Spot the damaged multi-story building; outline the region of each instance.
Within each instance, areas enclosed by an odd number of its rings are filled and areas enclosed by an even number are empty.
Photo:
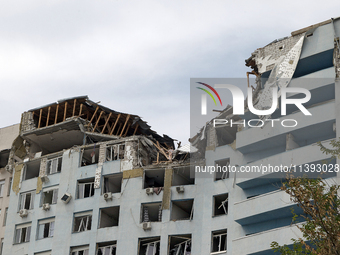
[[[192,145],[196,147],[204,166],[219,166],[228,166],[229,172],[218,172],[199,178],[196,172],[196,185],[204,187],[204,191],[195,200],[201,199],[207,205],[204,214],[201,239],[197,240],[193,238],[193,247],[199,242],[201,254],[210,254],[261,255],[274,254],[270,246],[271,242],[276,241],[280,244],[292,245],[292,238],[297,239],[302,236],[296,225],[292,223],[291,207],[298,215],[302,210],[291,202],[289,195],[280,189],[288,171],[297,175],[317,176],[316,171],[311,175],[312,167],[319,165],[331,170],[321,176],[332,184],[339,183],[336,171],[331,171],[339,161],[321,152],[318,142],[330,149],[329,141],[339,137],[340,123],[340,84],[339,80],[340,70],[339,40],[340,32],[340,18],[335,18],[292,32],[290,36],[275,40],[267,45],[254,51],[246,61],[246,65],[252,69],[245,76],[245,87],[252,88],[252,107],[259,110],[268,110],[276,99],[278,106],[270,115],[259,116],[251,111],[248,99],[244,102],[244,114],[233,114],[233,107],[229,106],[203,127],[198,134],[190,139]],[[301,88],[310,91],[311,97],[303,105],[312,115],[307,116],[293,104],[286,104],[286,114],[282,114],[281,109],[282,98],[278,94],[284,88]],[[228,216],[212,217],[216,209],[222,210],[223,206],[221,202],[227,196]],[[301,92],[287,93],[287,99],[301,99],[307,96]],[[269,167],[283,167],[283,171],[270,172]],[[271,97],[271,89],[278,91],[277,98]],[[254,172],[264,167],[267,166],[267,172]],[[220,232],[226,234],[226,241],[219,236]],[[225,192],[229,195],[219,199]],[[249,76],[253,76],[255,81],[250,81]],[[195,206],[195,217],[199,212]]]
[[[256,83],[247,85],[253,88],[253,101],[257,104],[266,90],[268,82],[281,78],[283,72],[289,80],[289,87],[302,87],[310,91],[311,99],[304,105],[313,115],[306,121],[301,121],[304,115],[292,107],[287,109],[287,114],[283,117],[278,109],[271,115],[271,119],[297,119],[299,124],[288,129],[274,128],[267,124],[262,127],[233,127],[229,124],[214,126],[214,119],[207,123],[198,134],[190,138],[191,145],[175,146],[172,137],[158,135],[146,122],[136,115],[114,111],[90,100],[87,96],[69,98],[24,112],[16,132],[10,130],[12,137],[1,131],[1,178],[4,182],[0,221],[5,218],[6,229],[3,241],[2,255],[58,255],[62,254],[81,255],[130,255],[248,254],[259,255],[272,254],[270,243],[275,240],[282,244],[292,244],[291,238],[300,237],[299,230],[292,223],[291,206],[299,213],[297,207],[280,188],[281,182],[285,176],[272,173],[244,176],[234,172],[215,173],[208,178],[200,178],[193,170],[194,164],[229,166],[237,168],[264,165],[300,165],[327,162],[334,165],[338,161],[322,153],[316,144],[319,140],[326,146],[330,140],[338,137],[340,93],[339,87],[340,63],[339,49],[340,19],[330,20],[293,32],[291,36],[280,39],[256,50],[245,63],[252,69],[247,75],[255,75]],[[246,122],[254,117],[246,106],[245,115],[233,115],[233,107],[228,107],[215,118]],[[336,181],[337,173],[330,173],[326,177]],[[300,98],[299,93],[289,97]],[[294,63],[294,68],[286,68]]]
[[[95,254],[99,255],[110,254],[158,254],[162,244],[159,240],[166,240],[171,231],[171,249],[175,251],[190,250],[192,232],[171,224],[169,210],[173,202],[171,219],[192,218],[192,192],[190,199],[182,200],[189,196],[176,191],[176,187],[183,187],[187,184],[193,184],[188,167],[188,153],[184,147],[175,150],[173,139],[165,135],[161,136],[151,129],[149,125],[138,116],[114,111],[91,101],[85,96],[58,101],[23,113],[20,125],[20,135],[15,138],[8,151],[8,162],[3,164],[6,170],[1,171],[9,176],[13,175],[12,188],[8,210],[7,225],[12,227],[6,229],[3,254]],[[170,196],[171,192],[175,192],[177,196]]]

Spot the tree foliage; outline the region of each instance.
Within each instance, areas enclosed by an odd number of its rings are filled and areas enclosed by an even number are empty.
[[[288,247],[287,245],[281,246],[276,242],[272,242],[271,246],[274,251],[286,255],[294,254],[295,255],[305,254],[316,255],[340,255],[340,215],[339,211],[340,207],[340,200],[338,196],[339,186],[334,181],[332,184],[330,179],[324,179],[320,178],[314,179],[310,179],[306,177],[299,177],[289,176],[286,181],[280,188],[290,195],[291,201],[295,203],[301,208],[303,212],[302,216],[305,221],[301,224],[296,225],[298,229],[302,232],[303,238],[296,239],[292,239],[293,243],[293,247]],[[293,223],[296,223],[298,215],[293,212]],[[333,153],[329,151],[328,153]]]

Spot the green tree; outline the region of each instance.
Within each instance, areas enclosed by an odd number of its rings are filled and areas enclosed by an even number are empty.
[[[285,245],[281,246],[276,242],[272,242],[271,246],[274,251],[286,255],[298,255],[302,254],[321,255],[340,255],[340,200],[338,196],[339,185],[332,183],[331,185],[329,181],[321,178],[314,179],[310,179],[306,177],[295,177],[291,175],[280,188],[290,195],[291,201],[297,204],[303,211],[303,215],[298,215],[293,212],[293,223],[296,223],[298,216],[303,217],[305,221],[301,224],[296,225],[302,233],[303,238],[296,239],[292,239],[293,243],[292,248]],[[334,151],[328,151],[328,153],[337,153]]]

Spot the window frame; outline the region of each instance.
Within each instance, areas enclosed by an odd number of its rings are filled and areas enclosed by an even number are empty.
[[[36,240],[40,240],[48,238],[52,238],[54,236],[55,224],[55,217],[52,218],[44,219],[38,221],[37,233],[37,237]],[[45,228],[48,223],[48,236],[46,237],[44,237],[45,232]],[[43,234],[42,238],[41,236],[41,229],[43,233]],[[40,228],[42,227],[43,229]]]
[[[34,195],[35,191],[28,191],[30,192],[26,192],[20,193],[19,201],[18,212],[22,209],[27,209],[23,207],[25,207],[25,206],[26,196],[29,194],[31,195],[30,201],[30,205],[28,210],[30,210],[34,209]],[[23,199],[23,195],[25,198],[25,199]]]
[[[17,225],[15,227],[14,244],[18,244],[30,242],[31,234],[31,226],[32,226],[31,222],[29,223],[28,223]],[[22,239],[22,235],[23,231],[21,230],[25,229],[25,241],[21,241]],[[19,234],[19,238],[18,237],[18,232]],[[16,241],[19,239],[19,241],[19,242]]]
[[[92,211],[86,211],[88,212],[75,213],[73,217],[73,220],[72,233],[79,233],[89,231],[91,231],[92,227]],[[78,230],[75,230],[76,225],[78,217],[79,218],[81,218],[81,221],[79,225]],[[81,230],[81,228],[84,222],[83,221],[84,218],[86,218],[86,222],[84,228],[84,230]]]

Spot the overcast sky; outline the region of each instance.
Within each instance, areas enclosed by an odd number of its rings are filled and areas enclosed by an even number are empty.
[[[243,77],[248,70],[243,61],[250,56],[252,52],[276,39],[289,35],[293,31],[340,15],[340,1],[293,1],[272,1],[180,0],[135,1],[123,0],[44,0],[0,1],[0,82],[1,86],[0,101],[0,128],[20,122],[21,113],[30,109],[73,96],[88,95],[91,100],[98,102],[114,110],[139,115],[160,134],[166,134],[185,143],[189,136],[189,90],[190,78]]]

